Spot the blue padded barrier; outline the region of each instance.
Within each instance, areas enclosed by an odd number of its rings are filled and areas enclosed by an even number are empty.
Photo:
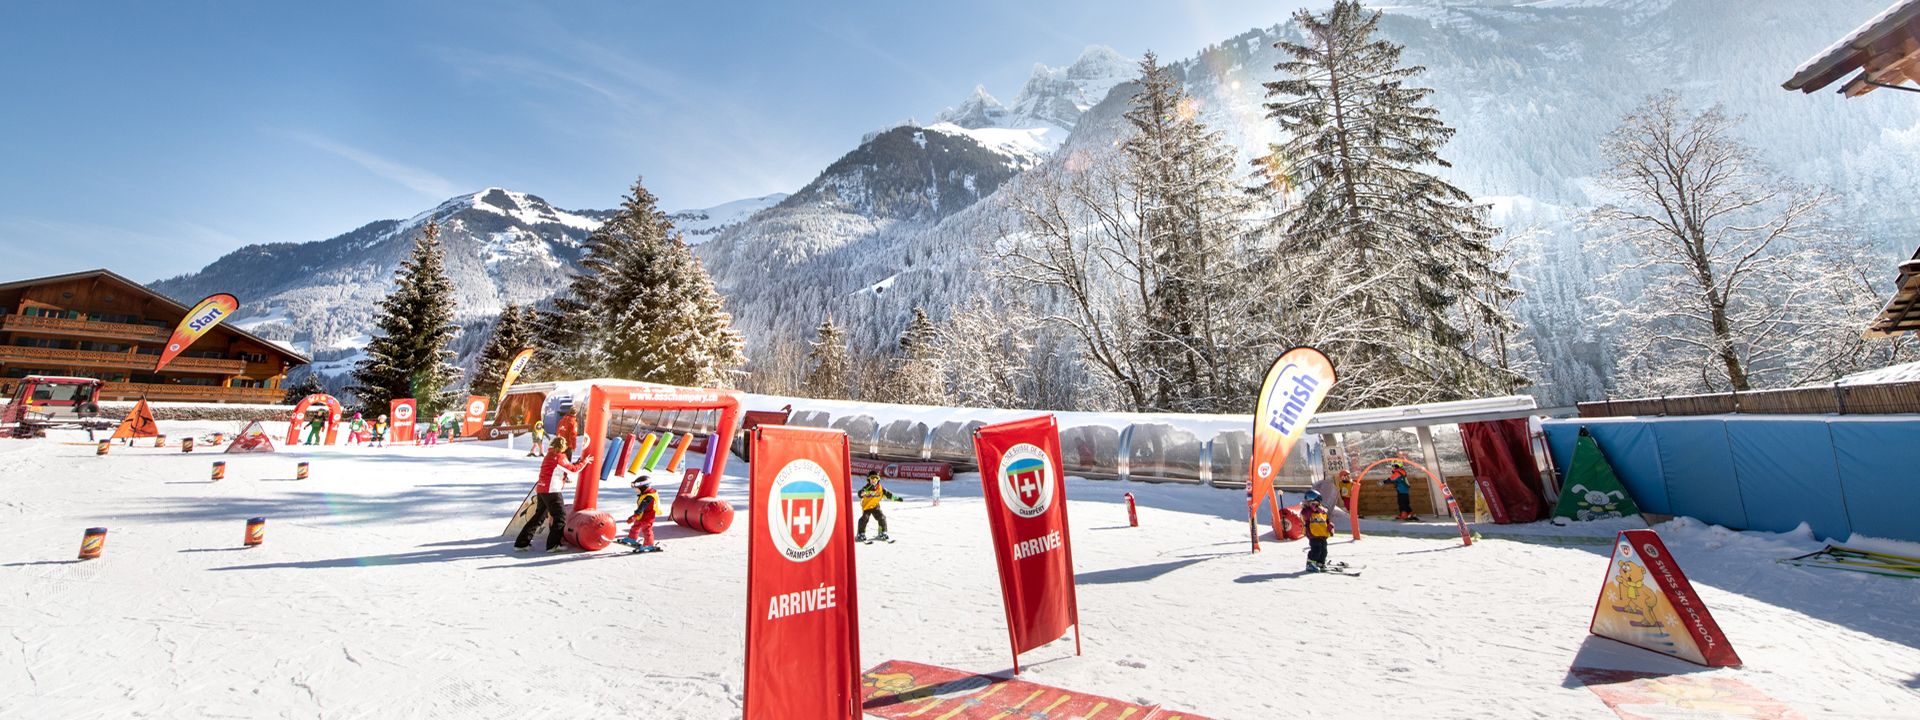
[[[1675,508],[1686,508],[1686,514],[1706,522],[1741,529],[1749,527],[1734,468],[1724,419],[1675,419],[1669,418],[1651,423],[1671,504]]]
[[[1552,458],[1564,486],[1564,472],[1571,464],[1571,455],[1580,427],[1585,426],[1636,503],[1643,511],[1664,514],[1678,514],[1672,508],[1653,431],[1646,422],[1628,419],[1548,421],[1543,424]]]
[[[1831,435],[1852,531],[1870,536],[1920,542],[1920,463],[1916,462],[1915,452],[1920,450],[1920,420],[1861,419],[1853,421],[1835,421],[1831,423]]]
[[[1788,420],[1757,417],[1742,417],[1725,420],[1725,427],[1749,529],[1784,533],[1806,521],[1817,536],[1844,541],[1851,533],[1838,467],[1834,456],[1828,422],[1821,420]]]

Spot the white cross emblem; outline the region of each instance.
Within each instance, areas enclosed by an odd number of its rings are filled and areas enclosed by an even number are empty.
[[[798,531],[804,533],[813,523],[813,519],[809,516],[805,507],[797,508],[796,514],[790,518],[790,524]]]
[[[1039,491],[1039,487],[1033,474],[1029,474],[1023,477],[1021,484],[1019,488],[1023,496],[1033,495],[1037,495]]]

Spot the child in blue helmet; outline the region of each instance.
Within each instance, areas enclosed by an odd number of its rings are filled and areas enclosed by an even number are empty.
[[[1388,478],[1382,484],[1393,485],[1396,492],[1399,513],[1394,519],[1408,521],[1419,520],[1413,515],[1410,497],[1410,485],[1407,479],[1408,475],[1404,463],[1396,461],[1391,464],[1391,470]]]
[[[1321,497],[1318,492],[1308,491],[1305,496],[1305,500],[1301,506],[1301,513],[1309,545],[1309,554],[1306,570],[1310,572],[1325,572],[1328,552],[1328,543],[1333,531],[1328,511],[1321,502]]]

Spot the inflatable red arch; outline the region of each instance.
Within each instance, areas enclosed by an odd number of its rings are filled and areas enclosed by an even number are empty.
[[[338,427],[342,417],[342,406],[334,397],[324,394],[313,394],[301,399],[296,405],[291,415],[286,443],[288,446],[298,445],[306,414],[310,407],[317,403],[324,403],[329,411],[325,434],[322,444],[327,445],[337,444]]]
[[[597,509],[598,481],[607,446],[606,434],[614,412],[626,410],[718,410],[720,415],[714,433],[717,441],[708,443],[708,467],[697,488],[682,488],[672,503],[671,516],[675,523],[688,528],[713,533],[723,532],[731,525],[733,506],[716,495],[727,461],[728,447],[738,425],[741,412],[740,392],[732,390],[651,385],[594,385],[590,387],[584,414],[585,451],[594,458],[581,473],[582,480],[575,489],[574,509],[566,524],[565,537],[569,543],[587,550],[599,550],[611,543],[614,526],[613,515]]]
[[[1361,490],[1366,473],[1381,464],[1392,462],[1400,462],[1419,470],[1429,478],[1430,482],[1438,482],[1437,478],[1423,466],[1411,460],[1403,458],[1389,457],[1370,464],[1353,476],[1354,480],[1348,500],[1348,512],[1353,540],[1361,540],[1361,534],[1358,522],[1359,518],[1358,507]]]

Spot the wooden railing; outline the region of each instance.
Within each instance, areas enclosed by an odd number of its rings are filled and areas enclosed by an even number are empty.
[[[1830,386],[1716,394],[1631,399],[1582,403],[1578,405],[1580,417],[1641,416],[1690,416],[1735,413],[1766,414],[1883,414],[1920,413],[1920,383],[1894,383],[1888,384]]]
[[[168,334],[165,329],[146,325],[10,314],[0,318],[0,328],[9,331],[20,331],[107,337],[122,339],[157,341],[163,340]]]
[[[259,404],[276,403],[284,397],[285,390],[266,388],[237,388],[231,387],[109,382],[104,384],[100,394],[103,399],[120,400],[131,400],[143,398],[153,401],[216,402]]]
[[[0,346],[0,361],[46,363],[62,363],[86,367],[105,367],[141,370],[152,370],[158,356],[130,353],[116,353],[16,346]],[[245,361],[203,358],[179,357],[169,363],[167,370],[205,372],[239,376],[246,368]]]

